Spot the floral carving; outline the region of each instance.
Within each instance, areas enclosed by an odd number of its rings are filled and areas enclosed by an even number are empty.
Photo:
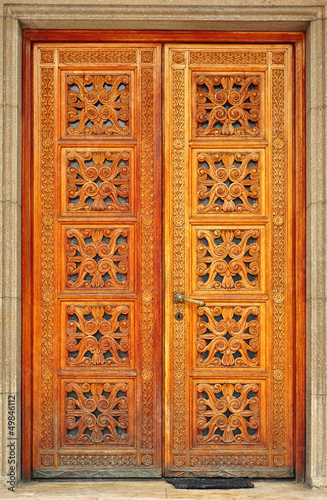
[[[67,50],[59,51],[59,62],[67,64],[74,63],[79,63],[84,64],[91,63],[136,63],[136,50],[108,50],[102,51],[98,49],[96,50]]]
[[[101,135],[126,136],[130,135],[130,76],[126,74],[92,75],[67,75],[67,82],[68,87],[67,96],[67,118],[70,125],[67,130],[68,135]]]
[[[126,445],[128,441],[128,400],[127,395],[128,387],[128,383],[84,383],[71,382],[66,383],[65,390],[67,394],[65,402],[65,417],[66,435],[65,440],[66,444],[82,445],[89,444],[113,444]]]
[[[260,114],[260,89],[259,91],[260,80],[260,76],[226,75],[209,75],[199,74],[196,81],[197,87],[196,108],[197,132],[197,136],[240,135],[258,136],[260,132],[259,124]]]
[[[257,394],[259,390],[258,384],[198,384],[197,415],[197,431],[198,429],[197,442],[200,444],[219,444],[223,443],[228,444],[251,444],[259,442],[259,428],[260,424],[259,409],[259,398]]]
[[[116,366],[125,366],[129,364],[129,359],[128,355],[129,347],[129,323],[128,318],[129,310],[129,306],[112,306],[108,305],[96,306],[83,306],[69,305],[67,309],[68,318],[67,325],[67,349],[70,354],[68,358],[68,365],[73,366],[99,365]]]
[[[259,360],[257,356],[259,349],[259,308],[254,306],[246,307],[237,306],[235,307],[198,307],[197,339],[198,366],[247,366],[251,367],[258,366]]]
[[[216,230],[203,230],[201,229],[197,231],[198,244],[197,249],[197,275],[202,278],[197,283],[198,289],[240,289],[244,288],[249,289],[258,289],[259,281],[259,230],[254,229]]]
[[[68,466],[93,467],[116,467],[137,466],[137,456],[134,454],[129,454],[125,452],[121,455],[114,454],[110,455],[107,453],[104,455],[99,455],[91,454],[93,455],[88,455],[84,453],[81,455],[73,455],[63,454],[59,455],[59,464],[62,466]]]
[[[123,289],[128,287],[127,275],[128,273],[128,243],[127,245],[129,230],[126,228],[117,228],[113,229],[66,229],[67,243],[66,257],[67,263],[66,269],[67,273],[67,286],[70,288],[106,288]]]
[[[130,156],[129,152],[123,151],[109,152],[84,152],[70,151],[67,156],[69,163],[67,169],[67,191],[69,203],[68,208],[69,211],[94,211],[125,212],[129,210],[130,176],[129,160]]]
[[[190,64],[224,64],[222,65],[231,64],[266,64],[267,60],[267,56],[265,52],[245,52],[235,51],[231,52],[225,51],[217,51],[216,49],[213,51],[198,51],[190,52]]]
[[[221,466],[228,467],[243,467],[241,468],[252,467],[254,468],[259,467],[269,467],[269,459],[268,455],[247,455],[243,453],[239,455],[229,455],[223,454],[211,455],[213,454],[202,456],[204,455],[190,455],[191,466],[196,467],[202,466],[209,467],[217,467]]]
[[[257,212],[259,209],[259,196],[260,192],[259,181],[259,168],[258,163],[259,157],[258,153],[200,153],[198,156],[198,212],[203,213],[230,212]]]
[[[50,449],[54,447],[54,419],[53,398],[54,394],[53,361],[54,305],[54,281],[55,277],[54,262],[54,207],[55,203],[54,182],[55,169],[54,160],[54,68],[41,68],[41,75],[41,164],[41,213],[42,217],[41,238],[41,286],[42,300],[41,329],[42,333],[41,350],[41,406],[42,410],[41,425],[41,448]]]

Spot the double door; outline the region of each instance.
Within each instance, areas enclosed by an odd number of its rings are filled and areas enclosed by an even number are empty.
[[[158,477],[165,475],[290,477],[294,476],[294,277],[293,120],[293,49],[291,44],[261,45],[124,43],[41,43],[33,44],[33,228],[32,253],[33,281],[32,306],[33,357],[32,468],[34,477]]]

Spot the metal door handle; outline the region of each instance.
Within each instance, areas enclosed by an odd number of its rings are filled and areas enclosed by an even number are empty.
[[[202,301],[196,300],[190,298],[186,298],[183,293],[174,293],[174,303],[178,303],[187,302],[193,303],[199,306],[203,306],[206,304]]]

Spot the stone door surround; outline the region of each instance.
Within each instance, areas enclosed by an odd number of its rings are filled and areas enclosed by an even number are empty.
[[[327,487],[327,367],[326,260],[326,158],[325,154],[326,132],[326,94],[325,89],[327,53],[326,40],[326,0],[320,2],[285,0],[268,5],[259,0],[248,0],[246,6],[231,5],[230,1],[201,0],[197,6],[189,6],[187,0],[176,5],[174,1],[163,7],[155,0],[151,2],[151,7],[136,2],[131,6],[129,0],[120,0],[119,5],[96,5],[89,0],[72,1],[62,0],[61,5],[49,0],[41,5],[30,2],[23,4],[18,1],[8,4],[1,4],[3,33],[2,55],[4,64],[1,72],[0,89],[1,109],[2,174],[1,233],[3,254],[2,263],[2,327],[0,369],[2,409],[0,425],[2,429],[0,474],[5,485],[8,471],[8,425],[7,413],[8,395],[15,395],[18,409],[20,405],[21,381],[21,300],[20,244],[21,168],[22,38],[22,29],[98,29],[134,29],[227,30],[306,31],[306,56],[307,198],[306,202],[307,216],[307,379],[306,398],[307,442],[306,479],[309,486]],[[20,418],[17,410],[16,431],[17,443],[16,454],[19,468],[20,444]]]

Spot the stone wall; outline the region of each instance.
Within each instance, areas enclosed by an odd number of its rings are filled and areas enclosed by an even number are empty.
[[[0,402],[0,479],[6,483],[8,450],[7,403],[9,394],[16,396],[17,414],[17,447],[18,459],[20,443],[19,415],[21,384],[21,290],[20,282],[21,146],[22,29],[28,28],[41,29],[157,29],[307,31],[306,69],[307,165],[307,331],[307,375],[306,398],[307,445],[306,478],[310,486],[327,487],[327,288],[326,173],[327,169],[326,150],[327,45],[326,0],[205,0],[183,0],[167,0],[162,7],[162,0],[116,0],[110,4],[103,0],[60,0],[60,6],[56,0],[48,0],[41,3],[35,0],[12,0],[8,4],[0,1],[1,62],[0,69],[0,131],[1,199],[0,234],[2,254],[1,263],[1,314],[2,328],[0,340]]]

